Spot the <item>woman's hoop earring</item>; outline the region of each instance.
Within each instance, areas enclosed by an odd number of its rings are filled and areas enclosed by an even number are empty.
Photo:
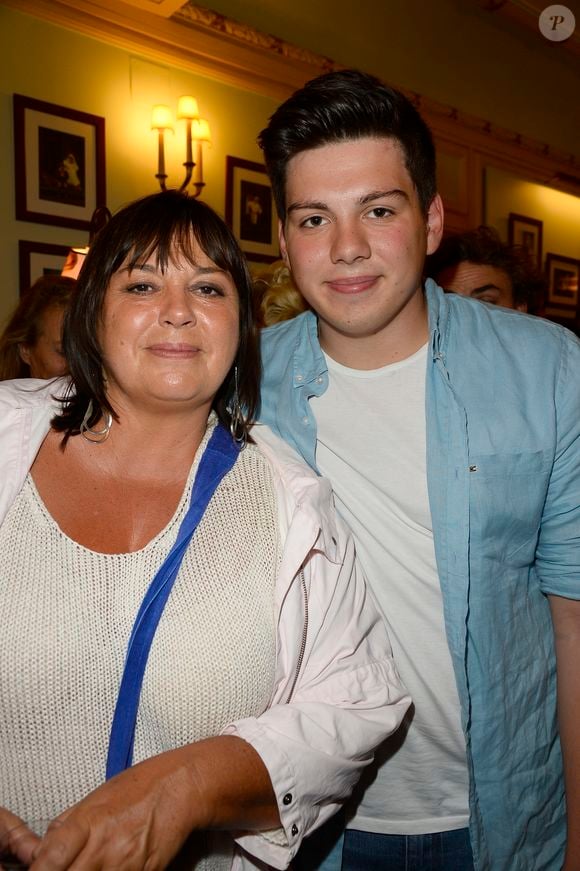
[[[101,430],[94,430],[90,428],[88,424],[93,415],[93,400],[91,399],[89,403],[82,422],[80,426],[80,433],[84,439],[94,444],[100,444],[106,441],[110,433],[113,419],[111,413],[107,410],[103,411],[102,415],[105,421],[104,426]]]
[[[231,420],[230,421],[230,433],[237,444],[243,449],[247,443],[247,434],[239,397],[238,376],[238,366],[236,365],[234,369],[234,379],[235,383],[234,392],[230,409]]]

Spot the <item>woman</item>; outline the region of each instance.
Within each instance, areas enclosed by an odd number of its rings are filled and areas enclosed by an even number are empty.
[[[350,791],[375,748],[399,723],[409,703],[392,664],[389,644],[354,566],[352,542],[333,513],[327,482],[317,478],[262,426],[251,431],[254,442],[241,451],[258,398],[259,365],[248,272],[232,234],[207,206],[174,191],[150,196],[124,209],[102,230],[89,251],[66,321],[64,342],[72,380],[31,392],[21,384],[0,385],[0,457],[9,455],[0,500],[0,608],[9,622],[0,647],[0,804],[6,808],[0,827],[10,831],[9,846],[36,869],[162,869],[181,851],[182,867],[205,869],[288,865],[304,835],[328,818]],[[25,828],[15,828],[12,813],[23,819],[57,818],[40,844]],[[192,538],[182,532],[193,508],[200,522]]]
[[[61,276],[48,275],[40,278],[33,285],[22,297],[0,338],[0,380],[29,377],[46,379],[64,375],[67,370],[66,362],[62,350],[62,326],[65,309],[75,286],[74,279]]]

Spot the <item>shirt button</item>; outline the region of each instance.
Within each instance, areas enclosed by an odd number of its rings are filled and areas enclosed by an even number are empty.
[[[303,375],[300,374],[296,376],[296,381],[298,382],[302,382],[303,380]]]
[[[309,421],[307,416],[304,416],[302,419],[302,421],[305,426],[308,425]]]
[[[298,828],[296,824],[293,824],[291,831],[292,836],[296,836],[298,833]]]
[[[318,383],[319,384],[323,382],[323,379],[320,375],[318,378],[317,376],[316,383]]]
[[[283,797],[283,804],[285,805],[289,805],[292,801],[292,796],[289,792]]]

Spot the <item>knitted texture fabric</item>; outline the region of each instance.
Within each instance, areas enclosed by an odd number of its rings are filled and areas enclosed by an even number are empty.
[[[0,647],[0,804],[27,820],[54,818],[103,782],[110,727],[132,625],[145,592],[172,545],[188,503],[197,464],[211,432],[210,426],[195,460],[180,503],[168,525],[139,552],[124,554],[99,554],[85,548],[64,535],[45,508],[30,475],[0,529],[0,609],[4,625]],[[134,762],[218,733],[234,719],[262,714],[273,690],[276,648],[274,585],[279,562],[277,508],[269,464],[255,446],[248,446],[219,486],[189,546],[154,639],[144,679],[135,737]],[[224,836],[210,834],[208,840],[216,840],[213,858],[182,866],[219,871],[230,866],[231,846],[223,843]]]

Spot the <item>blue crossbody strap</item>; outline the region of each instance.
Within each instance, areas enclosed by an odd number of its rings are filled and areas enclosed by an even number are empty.
[[[239,448],[229,432],[220,423],[215,428],[201,459],[194,482],[189,506],[181,524],[175,543],[150,585],[139,609],[131,634],[111,728],[106,769],[106,780],[132,765],[136,720],[145,669],[154,636],[189,543],[219,483],[233,466],[239,454]]]

